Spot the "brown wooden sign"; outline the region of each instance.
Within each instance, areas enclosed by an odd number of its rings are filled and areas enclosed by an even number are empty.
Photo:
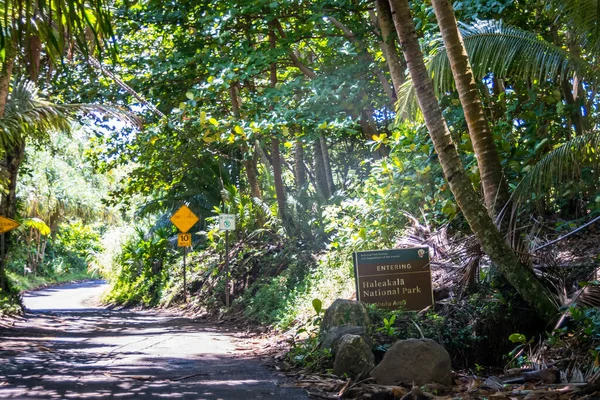
[[[425,248],[382,250],[359,252],[354,252],[354,264],[356,281],[357,299],[365,303],[378,305],[378,307],[395,309],[401,307],[406,310],[421,310],[433,304],[433,296],[429,256],[429,249]]]

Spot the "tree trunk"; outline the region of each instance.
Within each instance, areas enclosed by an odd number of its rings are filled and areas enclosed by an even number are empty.
[[[305,187],[307,180],[306,172],[304,164],[304,150],[302,141],[300,139],[296,139],[295,149],[294,154],[295,176],[296,184],[296,189],[299,194],[301,194],[305,191]]]
[[[10,46],[6,46],[6,55],[0,71],[0,118],[4,118],[6,104],[8,99],[9,90],[11,77],[14,64],[14,56],[15,58],[14,49]]]
[[[287,213],[286,195],[282,177],[282,171],[280,149],[280,142],[277,136],[273,136],[271,139],[271,151],[274,182],[276,193],[279,213],[284,229],[288,232],[288,236],[292,232]],[[270,85],[273,89],[277,83],[277,67],[274,61],[270,66]],[[271,49],[275,49],[276,45],[276,38],[273,30],[269,30],[269,40]]]
[[[16,189],[19,170],[24,158],[25,144],[24,142],[17,144],[11,149],[7,149],[6,153],[2,162],[2,168],[7,172],[7,190],[0,195],[1,200],[0,207],[0,215],[13,219],[16,214]]]
[[[406,68],[406,64],[403,58],[396,48],[397,36],[393,23],[391,11],[388,0],[377,0],[376,4],[377,12],[377,21],[382,39],[381,46],[390,74],[394,88],[394,98],[397,99],[397,94],[400,88],[405,81],[405,77],[404,72]]]
[[[401,45],[415,89],[418,101],[446,179],[457,202],[482,248],[506,279],[543,319],[548,321],[555,317],[557,310],[547,291],[531,270],[521,264],[512,250],[508,247],[471,184],[470,180],[460,160],[457,149],[452,140],[434,92],[433,85],[425,65],[409,7],[408,0],[389,0]]]
[[[257,175],[257,169],[256,165],[257,159],[255,152],[250,153],[248,145],[244,142],[241,148],[244,157],[243,162],[247,177],[251,195],[254,198],[262,199],[262,195]],[[232,112],[235,119],[239,119],[241,116],[240,112],[241,108],[241,101],[237,84],[231,84],[229,90],[230,98],[232,106]],[[262,222],[258,224],[262,226]]]
[[[336,190],[334,181],[332,171],[328,148],[326,139],[323,133],[321,133],[319,138],[320,146],[323,157],[324,171],[326,179],[329,192],[331,194],[335,193]]]
[[[316,177],[316,183],[317,191],[322,198],[327,199],[331,197],[331,194],[325,173],[325,164],[323,158],[323,152],[321,148],[320,140],[316,140],[314,143],[314,162],[315,164],[314,169]]]
[[[280,151],[279,147],[280,145],[280,140],[276,137],[271,138],[271,147],[274,183],[275,185],[279,214],[283,224],[289,234],[290,230],[289,221],[287,213],[286,196],[285,189],[282,178],[282,171]]]
[[[31,35],[28,40],[27,53],[27,59],[28,63],[27,67],[29,75],[30,80],[33,82],[37,82],[39,75],[40,65],[40,61],[42,45],[39,35]]]
[[[479,168],[485,203],[489,213],[494,216],[498,215],[509,199],[508,186],[504,178],[503,171],[490,127],[486,118],[481,101],[479,91],[472,73],[472,68],[464,44],[463,39],[458,28],[453,9],[449,0],[433,0],[432,3],[438,22],[455,82],[460,101],[462,105],[472,144]]]

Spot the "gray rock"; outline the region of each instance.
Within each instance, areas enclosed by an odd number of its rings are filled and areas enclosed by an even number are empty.
[[[380,364],[372,370],[371,375],[378,384],[386,385],[401,384],[421,386],[425,384],[434,382],[446,385],[452,385],[452,373],[450,356],[442,346],[430,339],[409,339],[396,342],[386,353]]]
[[[336,299],[334,302],[325,312],[321,326],[321,332],[327,331],[334,327],[347,325],[367,327],[370,323],[366,308],[361,302],[341,299]]]
[[[343,326],[335,326],[328,330],[321,333],[321,343],[320,347],[323,349],[331,349],[334,355],[337,351],[338,345],[340,340],[343,336],[348,334],[360,336],[364,339],[367,344],[372,348],[372,343],[371,339],[367,336],[365,327],[361,326],[345,325]]]
[[[334,361],[334,374],[342,377],[345,375],[353,379],[357,379],[366,378],[375,365],[375,359],[370,347],[361,336],[356,335],[346,334],[340,339]]]

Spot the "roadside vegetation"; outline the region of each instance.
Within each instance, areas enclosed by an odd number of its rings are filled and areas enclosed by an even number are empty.
[[[112,19],[100,12],[95,25],[78,13],[71,15],[77,29],[65,30],[64,43],[45,43],[40,49],[14,35],[2,43],[4,75],[0,76],[0,122],[2,214],[22,224],[8,235],[6,266],[0,273],[0,309],[5,313],[18,311],[18,292],[51,282],[102,275],[112,286],[105,303],[131,307],[178,307],[196,316],[238,317],[293,333],[294,343],[288,362],[311,371],[330,369],[331,357],[317,349],[318,318],[336,298],[353,298],[355,290],[352,255],[356,251],[422,246],[431,248],[435,305],[423,312],[370,309],[376,350],[382,355],[397,338],[430,337],[447,348],[455,367],[477,369],[486,367],[533,366],[540,362],[538,348],[581,348],[579,370],[587,378],[597,373],[598,316],[594,307],[600,304],[598,220],[600,213],[598,107],[598,4],[590,1],[469,0],[453,2],[454,10],[439,2],[377,1],[304,2],[252,1],[114,2]],[[185,203],[201,220],[191,228],[192,244],[184,258],[170,217]],[[218,229],[218,214],[235,214],[237,228],[228,235],[228,266],[225,262],[225,232]],[[40,41],[48,39],[39,23],[30,35]],[[100,2],[84,1],[92,15],[102,9]],[[88,44],[82,26],[98,35]],[[470,59],[460,58],[464,45]],[[21,29],[16,21],[6,29]]]

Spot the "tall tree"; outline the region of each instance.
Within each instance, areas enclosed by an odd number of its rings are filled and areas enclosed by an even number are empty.
[[[548,321],[555,317],[557,310],[549,294],[541,283],[535,276],[532,270],[522,265],[512,250],[508,247],[473,187],[469,178],[460,160],[456,146],[453,142],[436,98],[432,82],[427,71],[419,44],[408,0],[389,0],[401,45],[416,92],[417,98],[440,163],[451,190],[459,206],[483,249],[507,280],[541,317]]]
[[[113,34],[108,10],[103,0],[74,0],[67,2],[56,0],[45,1],[39,0],[5,0],[0,10],[0,49],[3,55],[0,73],[0,118],[5,117],[5,109],[9,94],[11,78],[16,66],[28,71],[31,79],[36,80],[39,74],[41,50],[45,49],[49,59],[56,60],[61,58],[67,50],[78,49],[86,55],[90,49],[100,49],[102,44],[109,46],[109,39]],[[0,198],[0,214],[13,219],[15,213],[15,200],[14,196],[18,172],[24,157],[24,142],[5,145],[0,167],[7,176],[5,187]],[[92,45],[88,44],[90,36]],[[24,59],[19,59],[24,54]]]
[[[287,210],[286,194],[282,176],[282,170],[280,148],[280,141],[275,132],[271,138],[271,151],[273,171],[279,214],[283,225],[289,235],[291,232],[291,223]],[[273,61],[270,66],[270,84],[271,88],[275,88],[277,81],[277,65],[275,61]],[[271,50],[276,50],[276,38],[274,30],[270,28],[269,33],[269,46]]]

